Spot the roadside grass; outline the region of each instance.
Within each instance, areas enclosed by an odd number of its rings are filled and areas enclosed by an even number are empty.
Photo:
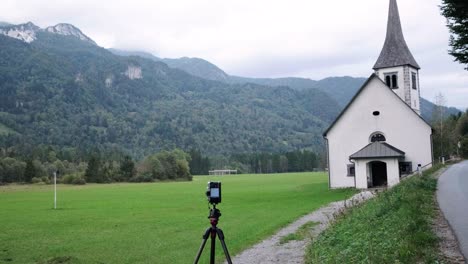
[[[320,224],[318,222],[310,221],[303,225],[294,233],[289,234],[280,238],[280,244],[284,244],[289,242],[293,240],[303,240],[309,237],[310,239],[310,230],[318,224]]]
[[[172,263],[192,263],[201,242],[204,231],[209,227],[208,212],[205,190],[207,181],[223,181],[223,202],[218,206],[222,214],[219,225],[224,231],[229,252],[233,255],[249,247],[302,216],[328,203],[347,198],[354,194],[355,190],[328,190],[326,173],[290,173],[288,174],[211,176],[196,176],[192,182],[96,184],[80,186],[58,185],[58,209],[53,211],[53,185],[9,185],[0,187],[0,263]],[[205,249],[200,263],[208,263],[209,246]],[[216,251],[218,260],[223,260],[224,255],[218,242]]]
[[[306,263],[434,263],[437,259],[437,238],[431,228],[431,222],[435,212],[435,204],[434,197],[437,186],[437,180],[431,175],[442,166],[436,166],[423,173],[421,177],[415,176],[402,182],[397,186],[385,192],[380,193],[377,197],[362,205],[351,209],[338,218],[333,225],[319,236],[308,248],[306,254]]]

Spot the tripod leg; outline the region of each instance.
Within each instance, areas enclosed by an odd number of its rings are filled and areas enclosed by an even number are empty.
[[[211,245],[210,260],[210,264],[215,264],[215,243],[216,235],[216,231],[213,227],[211,230]]]
[[[224,234],[222,230],[218,228],[217,227],[216,231],[220,240],[223,250],[227,260],[228,264],[232,264],[232,262],[226,245],[224,239]]]
[[[211,231],[211,227],[205,231],[205,232],[203,236],[203,240],[198,252],[195,259],[194,264],[197,264],[200,258],[206,243],[209,235]]]

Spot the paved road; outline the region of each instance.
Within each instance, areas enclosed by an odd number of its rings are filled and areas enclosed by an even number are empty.
[[[462,162],[452,166],[441,175],[438,181],[437,199],[446,219],[447,219],[454,231],[459,241],[461,250],[465,257],[465,259],[468,259],[468,161]]]

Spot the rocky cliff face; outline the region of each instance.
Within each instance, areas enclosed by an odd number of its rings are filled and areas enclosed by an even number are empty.
[[[31,22],[28,22],[28,23],[16,25],[7,25],[0,27],[0,34],[13,38],[18,39],[27,43],[30,43],[37,39],[36,38],[36,32],[40,30],[40,28],[35,25]]]
[[[137,79],[141,79],[142,77],[142,71],[141,67],[132,65],[129,65],[127,71],[125,73],[126,76],[131,80]]]
[[[79,39],[93,44],[96,45],[96,43],[90,38],[81,32],[81,30],[70,24],[62,23],[52,26],[48,27],[44,30],[51,33],[60,34],[58,35],[73,36],[79,38]]]
[[[31,43],[37,39],[37,32],[45,32],[67,36],[72,36],[77,38],[83,41],[96,45],[96,43],[90,38],[84,34],[77,28],[70,24],[63,23],[48,27],[45,29],[40,28],[31,22],[17,25],[11,25],[6,23],[0,24],[0,34],[13,38],[18,39],[27,43]]]

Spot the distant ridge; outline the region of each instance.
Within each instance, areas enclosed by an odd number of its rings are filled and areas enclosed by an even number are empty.
[[[145,52],[129,52],[103,49],[92,42],[76,27],[66,24],[43,30],[31,23],[0,27],[0,148],[18,148],[42,144],[87,153],[96,149],[113,152],[117,149],[137,157],[142,157],[160,150],[179,148],[186,150],[197,149],[206,155],[221,156],[234,153],[279,153],[297,150],[309,150],[321,152],[325,146],[321,135],[364,81],[360,78],[344,77],[332,77],[318,81],[302,78],[259,79],[230,76],[215,65],[205,60],[196,58],[162,59]],[[422,102],[422,114],[430,117],[431,105]]]
[[[43,144],[87,153],[96,149],[113,153],[119,150],[139,158],[161,150],[178,148],[186,150],[197,149],[206,155],[225,155],[236,153],[270,152],[277,153],[299,150],[312,150],[319,152],[324,147],[321,132],[338,113],[339,106],[329,95],[317,89],[295,90],[285,86],[273,87],[252,83],[231,83],[200,78],[181,69],[169,67],[165,62],[177,67],[207,64],[206,60],[185,58],[178,60],[161,60],[145,54],[126,56],[116,55],[105,49],[74,36],[38,30],[33,41],[29,43],[0,33],[0,148],[11,149]],[[194,71],[199,70],[199,66],[190,68]]]
[[[44,29],[37,26],[31,22],[26,22],[28,23],[14,25],[9,23],[4,22],[0,22],[0,34],[23,41],[27,43],[30,43],[36,40],[38,33],[43,33],[45,32],[59,35],[75,37],[83,41],[96,45],[96,43],[90,38],[81,32],[81,30],[70,24],[64,23],[60,23],[54,26],[50,26]]]
[[[310,89],[317,89],[327,94],[337,102],[340,110],[344,108],[358,90],[365,82],[366,78],[344,76],[342,77],[329,77],[318,81],[305,78],[292,77],[278,78],[251,78],[229,75],[215,65],[205,60],[196,58],[164,59],[158,58],[147,52],[129,51],[124,51],[112,49],[110,51],[116,54],[124,56],[138,56],[164,62],[173,68],[181,69],[192,75],[207,79],[225,82],[232,84],[241,84],[250,83],[274,87],[289,87],[292,89],[300,91]],[[429,122],[431,120],[434,104],[428,100],[421,98],[421,108],[423,118]],[[453,114],[457,114],[461,111],[453,107],[448,107],[445,111],[447,115]]]

